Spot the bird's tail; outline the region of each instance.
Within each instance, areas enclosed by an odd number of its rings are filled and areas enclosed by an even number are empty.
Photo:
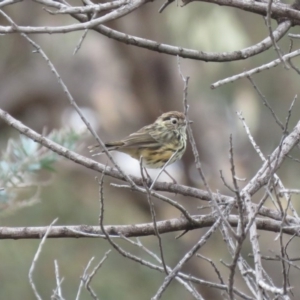
[[[116,150],[121,147],[124,143],[122,142],[108,142],[110,143],[105,143],[105,147],[106,147],[108,151],[112,151]],[[93,156],[95,156],[103,154],[105,151],[103,150],[97,153],[95,153],[92,152],[98,151],[101,146],[98,144],[94,145],[88,146],[89,152],[93,153],[92,155]]]

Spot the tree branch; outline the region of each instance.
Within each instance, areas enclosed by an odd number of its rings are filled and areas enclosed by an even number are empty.
[[[169,45],[127,34],[114,30],[104,25],[100,25],[93,28],[93,30],[98,32],[105,36],[123,43],[127,44],[170,55],[197,60],[205,61],[220,62],[233,61],[246,59],[268,50],[273,45],[270,36],[267,37],[259,43],[243,49],[231,52],[225,52],[219,53],[199,51],[192,49],[185,48]],[[291,21],[287,20],[279,25],[273,33],[274,38],[277,42],[285,35],[292,25]],[[78,20],[83,21],[85,17],[77,15],[72,16]]]
[[[179,218],[169,219],[161,221],[157,221],[157,230],[160,234],[179,231],[188,230],[188,231],[196,229],[210,227],[215,223],[217,216],[207,215],[197,215],[193,218],[198,222],[192,224],[187,220],[183,218]],[[99,226],[83,225],[74,225],[72,226],[52,226],[46,238],[105,238]],[[137,237],[155,235],[155,229],[152,221],[149,223],[127,225],[108,225],[104,226],[106,232],[113,238],[113,237],[117,238],[121,236],[130,237]],[[41,226],[39,227],[0,227],[0,239],[12,239],[16,240],[21,239],[39,239],[44,236],[49,226]],[[284,234],[300,236],[299,227],[286,227],[282,228],[282,222],[268,219],[266,218],[255,218],[256,229],[273,232],[278,232],[282,229]],[[234,227],[238,226],[239,218],[237,215],[230,215],[227,217],[230,225]]]

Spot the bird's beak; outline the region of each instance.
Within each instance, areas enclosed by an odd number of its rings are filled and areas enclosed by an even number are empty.
[[[194,123],[191,119],[190,121],[189,119],[188,124],[193,124]]]

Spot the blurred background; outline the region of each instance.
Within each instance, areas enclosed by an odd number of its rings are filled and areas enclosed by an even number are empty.
[[[54,64],[79,106],[104,141],[119,139],[154,121],[161,113],[173,110],[183,111],[183,83],[179,75],[176,57],[158,53],[120,43],[90,31],[77,54],[72,54],[83,32],[31,36],[43,49]],[[269,155],[280,141],[282,132],[246,78],[213,90],[209,87],[215,81],[258,66],[277,58],[276,52],[272,49],[264,53],[243,61],[224,63],[214,63],[181,59],[182,74],[190,76],[188,95],[190,119],[194,121],[193,129],[205,174],[212,190],[231,195],[220,180],[219,171],[223,171],[224,176],[230,183],[229,146],[229,134],[233,135],[235,161],[238,176],[247,180],[240,183],[242,187],[257,171],[262,163],[253,149],[235,112],[241,110],[256,141],[265,155]],[[192,3],[182,8],[174,2],[161,14],[157,13],[163,1],[157,1],[148,4],[127,16],[106,25],[126,33],[170,44],[204,51],[219,52],[235,51],[257,43],[269,34],[262,17],[229,8],[197,2]],[[38,132],[70,127],[80,131],[85,127],[69,104],[65,94],[47,65],[40,55],[32,52],[32,48],[26,40],[17,34],[1,35],[0,52],[0,107]],[[39,203],[25,208],[1,213],[0,218],[1,226],[47,226],[58,216],[57,225],[98,224],[99,207],[97,182],[93,179],[98,174],[63,159],[55,167],[56,171],[49,176],[51,182],[42,190]],[[83,270],[92,256],[98,262],[110,247],[103,239],[48,239],[36,266],[34,278],[38,290],[44,299],[49,299],[55,286],[54,259],[58,260],[61,276],[65,278],[62,286],[63,296],[67,299],[75,298]],[[92,282],[92,287],[101,299],[150,299],[163,281],[164,276],[123,258],[113,250],[109,257]],[[40,240],[2,240],[0,250],[0,299],[34,299],[28,280],[28,271]],[[119,182],[106,176],[104,185],[105,203],[105,224],[130,224],[151,222],[146,196],[111,187],[110,183]],[[292,100],[299,91],[299,74],[279,66],[253,77],[279,118],[284,122]],[[74,20],[66,16],[51,16],[39,5],[27,1],[4,9],[17,24],[36,26],[73,24]],[[174,266],[179,260],[207,230],[203,229],[190,232],[180,239],[175,241],[176,233],[163,235],[163,244],[167,265]],[[195,168],[190,146],[181,161],[169,167],[168,171],[182,184],[204,188]],[[199,252],[214,260],[227,280],[228,270],[220,263],[220,259],[227,263],[232,262],[221,236],[217,232]],[[184,271],[204,279],[218,281],[209,263],[195,257],[191,262],[186,265]],[[287,161],[278,172],[287,188],[299,188],[299,166],[293,162]],[[139,176],[139,164],[128,156],[114,153],[115,158],[125,172]],[[182,286],[174,281],[161,299],[192,299]],[[275,234],[261,232],[262,254],[271,255],[270,250],[279,251],[279,242],[274,240]],[[179,217],[179,212],[154,198],[158,220]],[[174,199],[183,205],[193,214],[210,212],[196,210],[198,206],[208,204],[194,199],[177,195]],[[18,133],[0,121],[0,147],[5,150],[9,137],[18,138]],[[280,262],[266,262],[265,267],[273,276],[275,284],[282,284]],[[196,286],[205,299],[221,299],[225,297],[219,291]],[[140,240],[154,252],[159,253],[157,238],[147,237]],[[296,100],[292,113],[289,129],[293,128],[299,118],[300,102]],[[120,241],[125,249],[152,261],[142,250]],[[89,156],[86,146],[96,143],[88,134],[80,149],[80,153]],[[291,257],[296,256],[300,243],[294,240],[287,250]],[[286,53],[289,49],[289,40],[286,36],[279,44]],[[245,258],[251,249],[246,242],[243,252]],[[84,290],[80,299],[90,299],[90,295]],[[297,285],[297,281],[291,272],[291,286]],[[104,163],[108,162],[105,156],[95,158]],[[241,281],[236,283],[243,291],[245,287]],[[300,295],[299,285],[295,289],[295,295]],[[294,205],[298,209],[297,198],[293,197]],[[8,23],[1,17],[1,24]],[[162,175],[161,180],[170,180]],[[294,48],[299,46],[295,40]]]

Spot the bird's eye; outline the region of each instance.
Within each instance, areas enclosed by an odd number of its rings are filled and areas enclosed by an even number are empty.
[[[177,124],[177,119],[172,119],[172,124],[175,124],[173,125]]]

